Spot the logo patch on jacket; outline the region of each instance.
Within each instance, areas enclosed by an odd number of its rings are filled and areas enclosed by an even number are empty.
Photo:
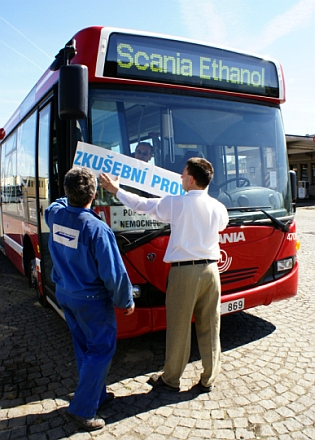
[[[65,246],[75,249],[79,246],[78,245],[79,230],[74,230],[74,229],[63,226],[57,224],[53,224],[53,241],[57,242]]]

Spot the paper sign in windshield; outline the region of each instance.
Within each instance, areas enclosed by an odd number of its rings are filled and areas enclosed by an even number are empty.
[[[178,174],[119,153],[114,152],[94,145],[82,142],[78,142],[74,160],[73,166],[83,166],[92,170],[97,177],[103,172],[109,174],[112,179],[117,179],[119,176],[120,184],[139,189],[150,194],[162,197],[166,195],[175,195],[186,194],[182,187],[180,174]]]

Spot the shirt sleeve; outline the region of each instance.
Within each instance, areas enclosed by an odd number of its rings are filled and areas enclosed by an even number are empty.
[[[146,213],[151,217],[156,220],[165,223],[170,223],[171,219],[172,200],[171,200],[173,196],[166,196],[162,198],[151,198],[141,197],[136,194],[126,191],[120,188],[117,193],[117,197],[123,204],[137,212],[142,214]]]
[[[229,217],[228,212],[226,208],[223,204],[221,204],[222,206],[220,220],[220,227],[219,231],[223,231],[225,229],[229,222]]]
[[[115,237],[111,230],[108,228],[102,231],[102,233],[94,236],[94,244],[95,256],[98,266],[99,276],[103,281],[106,288],[112,297],[116,306],[123,309],[132,307],[133,302],[132,286],[118,248]]]
[[[46,223],[49,227],[51,230],[51,223],[49,217],[50,214],[53,210],[63,208],[67,206],[68,206],[68,201],[67,197],[63,197],[58,199],[54,202],[50,204],[50,206],[46,208],[44,214]]]

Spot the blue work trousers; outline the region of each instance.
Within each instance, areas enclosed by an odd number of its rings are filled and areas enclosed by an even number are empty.
[[[113,302],[103,297],[87,297],[84,299],[75,299],[61,293],[57,292],[56,297],[65,314],[66,321],[71,332],[79,376],[79,380],[74,397],[69,406],[69,412],[84,418],[91,418],[95,417],[99,405],[102,404],[106,397],[106,378],[116,347],[117,326]]]

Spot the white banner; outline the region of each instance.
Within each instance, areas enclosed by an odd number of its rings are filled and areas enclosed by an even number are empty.
[[[73,166],[83,166],[91,169],[97,177],[103,172],[107,173],[111,178],[115,179],[119,176],[121,184],[135,188],[157,196],[186,194],[182,187],[180,175],[137,159],[90,144],[82,142],[78,142],[74,160]]]

